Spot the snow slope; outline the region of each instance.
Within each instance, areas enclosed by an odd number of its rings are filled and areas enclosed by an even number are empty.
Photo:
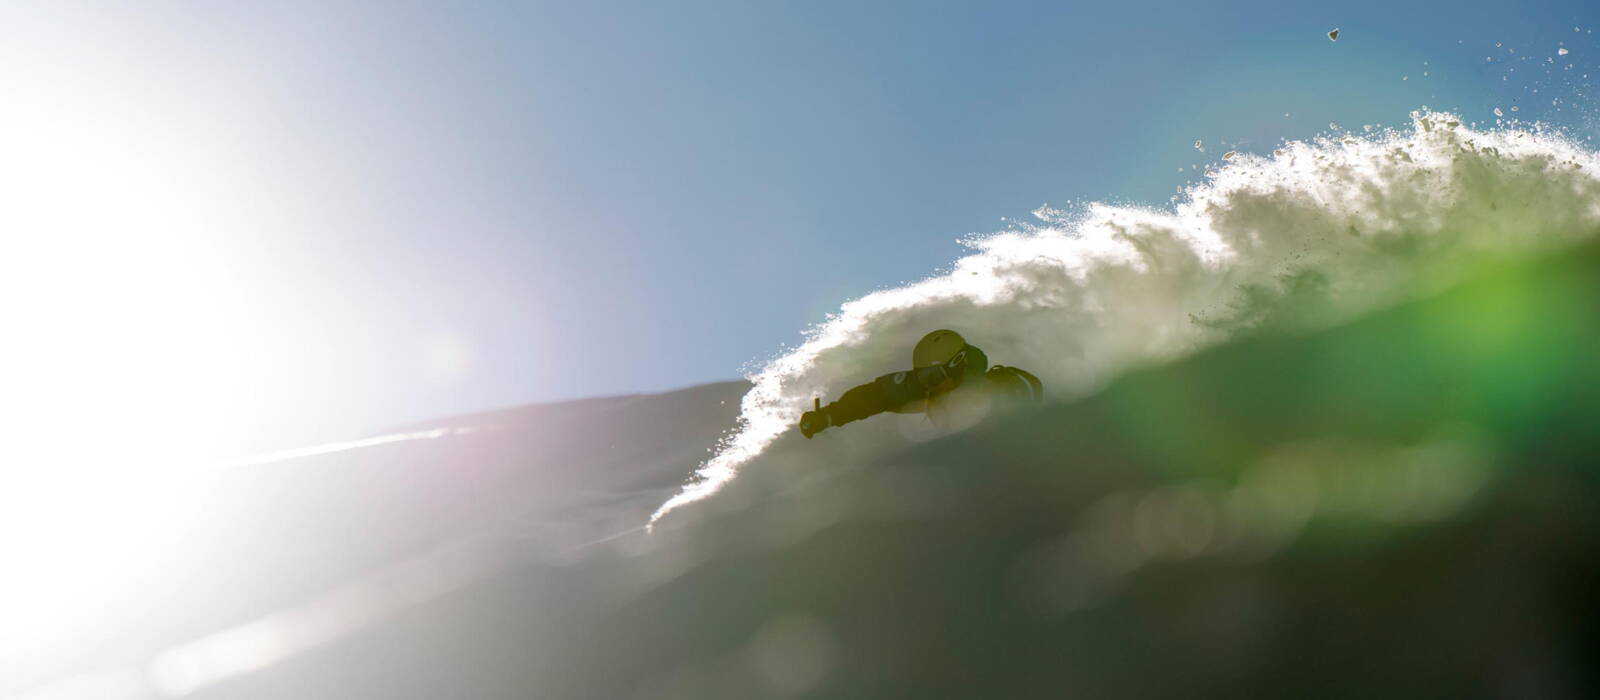
[[[186,679],[163,678],[158,661],[163,652],[291,611],[433,553],[471,542],[491,553],[480,574],[527,559],[550,556],[621,530],[638,530],[650,511],[681,484],[735,419],[738,400],[750,387],[746,382],[724,382],[653,395],[611,397],[520,407],[399,428],[391,435],[278,453],[242,461],[218,474],[199,505],[204,528],[192,533],[170,557],[175,564],[151,582],[128,582],[119,604],[94,616],[93,626],[64,645],[36,644],[25,656],[0,661],[0,698],[36,688],[44,698],[161,697],[160,692],[225,680],[223,670],[264,665],[267,658],[289,659],[311,648],[307,643],[356,631],[413,601],[403,595],[396,606],[362,608],[377,612],[362,620],[341,604],[338,625],[319,620],[273,632],[284,644],[254,651],[208,670],[204,664],[188,669]]]
[[[1600,473],[1594,469],[1600,390],[1600,246],[1588,245],[1560,255],[1476,264],[1464,285],[1339,326],[1309,333],[1262,331],[1169,364],[1131,372],[1092,396],[906,448],[854,468],[756,486],[767,464],[648,539],[606,546],[580,561],[528,561],[297,658],[199,691],[202,698],[360,697],[382,698],[1185,697],[1590,697],[1598,687],[1591,659],[1600,624],[1593,591],[1600,578]]]

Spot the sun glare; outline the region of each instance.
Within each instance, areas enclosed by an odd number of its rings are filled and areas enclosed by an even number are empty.
[[[114,86],[77,84],[66,78],[15,67],[0,69],[9,104],[0,115],[0,230],[6,233],[0,292],[6,300],[8,329],[3,368],[9,436],[0,455],[0,544],[8,554],[8,575],[0,579],[0,658],[86,631],[78,628],[121,593],[156,575],[193,507],[198,465],[221,454],[263,398],[250,390],[268,384],[250,375],[249,352],[262,353],[229,271],[229,173],[218,159],[186,144],[184,125],[169,122]]]

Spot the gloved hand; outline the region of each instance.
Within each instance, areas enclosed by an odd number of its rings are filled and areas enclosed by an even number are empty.
[[[813,435],[832,425],[831,419],[826,410],[820,407],[815,410],[806,412],[802,415],[799,425],[800,432],[808,439]]]

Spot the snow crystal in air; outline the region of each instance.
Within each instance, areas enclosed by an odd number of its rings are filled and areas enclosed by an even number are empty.
[[[1558,55],[1563,56],[1567,55],[1570,53],[1568,49],[1564,48],[1558,48]]]

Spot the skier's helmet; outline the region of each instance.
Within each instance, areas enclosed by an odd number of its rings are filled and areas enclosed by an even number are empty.
[[[942,329],[927,334],[917,343],[913,351],[913,366],[917,369],[942,365],[968,346],[961,335],[952,330]]]

